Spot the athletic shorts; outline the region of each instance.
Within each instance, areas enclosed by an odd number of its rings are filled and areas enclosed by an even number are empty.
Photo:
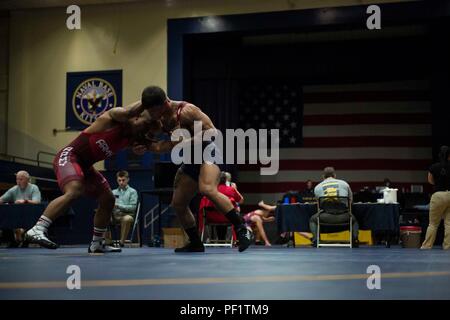
[[[83,182],[85,189],[85,195],[95,198],[105,192],[112,192],[109,184],[105,177],[101,174],[92,166],[83,166],[77,154],[73,151],[74,147],[68,146],[61,150],[56,156],[53,162],[54,169],[57,179],[58,184],[62,192],[64,192],[64,187],[68,182],[76,180]]]
[[[223,157],[221,152],[218,148],[214,143],[215,142],[203,142],[202,147],[202,153],[208,145],[212,145],[216,147],[212,153],[212,156],[216,158],[214,159],[203,159],[205,161],[201,164],[182,164],[180,168],[182,172],[189,176],[193,179],[198,182],[199,174],[200,176],[201,165],[204,163],[211,163],[215,160],[219,162],[220,163],[213,163],[216,164],[222,170]]]

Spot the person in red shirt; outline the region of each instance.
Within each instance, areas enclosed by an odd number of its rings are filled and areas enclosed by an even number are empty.
[[[237,189],[237,188],[236,184],[231,182],[231,174],[227,172],[222,172],[221,174],[219,183],[218,187],[218,191],[227,196],[231,199],[232,198],[237,205],[243,204],[244,200],[244,199]]]
[[[231,174],[227,172],[221,172],[219,184],[217,188],[219,192],[223,194],[228,197],[234,206],[237,212],[239,209],[239,205],[243,203],[244,199],[237,189],[236,184],[231,183]],[[203,219],[203,208],[207,207],[211,208],[215,208],[214,203],[204,196],[201,201],[200,205],[199,216],[199,231],[201,234],[203,227],[204,222]],[[224,215],[216,209],[214,210],[208,210],[207,215],[208,221],[213,221],[217,223],[226,223],[230,221]],[[219,238],[223,238],[226,232],[226,228],[223,229],[218,226],[218,234]]]
[[[138,101],[126,107],[117,107],[109,110],[100,116],[88,127],[80,133],[78,137],[57,153],[53,165],[57,178],[58,184],[63,193],[63,195],[51,201],[34,227],[27,231],[25,237],[28,242],[38,244],[46,248],[55,249],[59,246],[47,237],[47,231],[52,222],[70,207],[73,202],[84,194],[93,197],[98,201],[99,205],[94,217],[94,228],[92,241],[88,249],[88,253],[121,252],[120,248],[106,247],[104,237],[114,206],[115,198],[105,177],[93,167],[94,163],[110,157],[120,150],[130,146],[146,143],[152,140],[147,138],[150,129],[157,131],[160,129],[157,124],[153,123],[143,104]]]

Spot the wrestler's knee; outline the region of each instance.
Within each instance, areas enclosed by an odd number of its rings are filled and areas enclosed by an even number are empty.
[[[189,205],[189,204],[186,203],[176,199],[173,199],[171,203],[171,207],[174,209],[177,214],[185,212]]]
[[[252,221],[258,224],[262,224],[262,220],[260,216],[256,215],[255,215],[251,217],[251,221]]]
[[[127,223],[132,223],[134,221],[133,217],[129,215],[126,215],[122,217],[122,222]]]
[[[200,183],[199,188],[200,193],[209,198],[214,198],[218,193],[217,187],[215,185],[211,184],[201,184]]]
[[[67,185],[65,187],[65,197],[70,201],[76,200],[77,199],[82,196],[84,192],[84,188],[82,183],[79,181],[74,181],[67,183]]]

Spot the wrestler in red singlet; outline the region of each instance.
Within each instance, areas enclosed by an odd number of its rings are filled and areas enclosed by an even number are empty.
[[[94,163],[111,157],[118,151],[135,143],[152,143],[148,135],[161,129],[158,123],[152,130],[152,122],[150,116],[143,112],[148,108],[138,101],[124,108],[114,108],[101,115],[73,141],[57,153],[53,164],[58,183],[63,194],[50,202],[34,227],[26,232],[26,240],[31,243],[35,243],[47,248],[55,249],[59,246],[47,237],[48,229],[55,219],[68,209],[74,201],[84,194],[94,197],[99,202],[94,218],[93,238],[88,249],[88,253],[121,252],[120,248],[109,247],[105,243],[105,233],[110,222],[115,200],[107,180],[93,167]],[[134,146],[133,151],[138,151]]]
[[[57,154],[54,160],[53,165],[59,186],[63,190],[66,183],[73,180],[80,180],[85,182],[86,194],[94,197],[106,189],[110,189],[108,182],[98,171],[94,169],[93,164],[97,162],[108,158],[129,145],[130,141],[126,134],[127,131],[124,124],[120,124],[103,132],[95,133],[87,133],[84,131],[74,140]]]

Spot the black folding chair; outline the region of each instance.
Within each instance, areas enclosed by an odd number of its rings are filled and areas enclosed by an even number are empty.
[[[353,224],[352,218],[350,200],[348,197],[332,196],[333,197],[320,197],[318,200],[318,209],[317,232],[317,247],[348,247],[352,248],[352,222]],[[340,227],[344,227],[349,226],[349,239],[348,243],[329,243],[331,242],[323,243],[320,242],[320,229],[321,225],[324,226]],[[349,215],[349,220],[345,222],[341,223],[326,223],[320,219],[322,214],[324,213],[332,215]]]

